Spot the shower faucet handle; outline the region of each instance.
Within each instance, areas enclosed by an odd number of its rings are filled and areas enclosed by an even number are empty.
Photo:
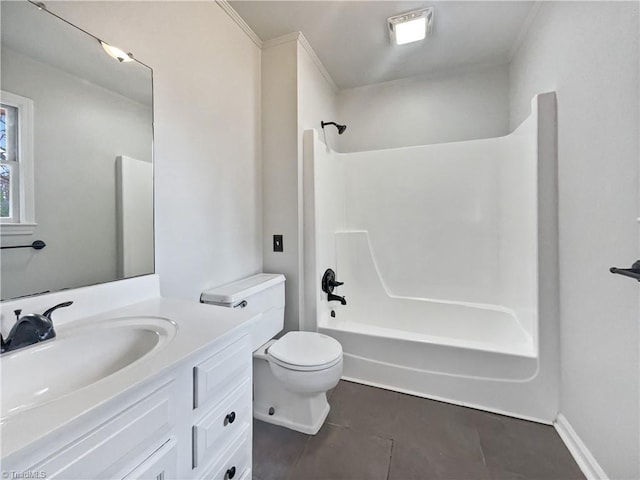
[[[329,294],[333,292],[334,288],[340,286],[344,284],[343,282],[338,282],[335,278],[335,272],[329,268],[324,273],[321,284],[322,291]]]

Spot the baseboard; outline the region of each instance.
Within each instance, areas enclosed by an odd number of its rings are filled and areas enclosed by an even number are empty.
[[[559,414],[554,424],[556,430],[585,476],[589,480],[609,480],[609,478],[593,456],[587,447],[572,427],[564,415]]]

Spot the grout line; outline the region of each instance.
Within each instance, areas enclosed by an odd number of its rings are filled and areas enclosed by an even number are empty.
[[[312,436],[307,436],[304,447],[303,448],[295,460],[290,467],[287,473],[286,478],[288,480],[292,480],[292,475],[295,470],[301,459],[304,455],[308,447],[308,444]]]
[[[391,441],[391,447],[390,451],[388,468],[387,475],[387,480],[390,480],[390,475],[391,465],[393,454],[394,443],[394,439],[390,439]]]
[[[474,421],[474,427],[478,440],[478,446],[479,446],[482,458],[483,464],[487,469],[489,468],[487,464],[485,454],[484,456],[484,451],[478,428],[477,427]]]

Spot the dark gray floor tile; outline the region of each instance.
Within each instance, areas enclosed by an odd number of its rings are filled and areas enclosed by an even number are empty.
[[[401,395],[398,402],[398,412],[392,434],[393,440],[403,440],[421,446],[429,451],[432,459],[443,458],[447,461],[451,457],[458,458],[470,464],[483,464],[483,457],[480,442],[474,419],[475,412],[469,409],[441,402],[405,395]]]
[[[328,423],[345,427],[349,427],[354,430],[379,436],[385,438],[390,438],[397,412],[397,402],[400,395],[396,392],[381,389],[341,380],[332,394],[330,403],[331,409],[327,419]]]
[[[327,395],[331,405],[331,412],[321,431],[313,437],[260,422],[254,422],[254,480],[296,480],[383,479],[396,480],[427,479],[484,480],[569,480],[584,478],[568,451],[552,427],[348,382],[342,381]]]
[[[527,479],[562,480],[585,479],[576,463],[553,427],[536,423],[488,413],[484,413],[475,418],[486,465],[495,472],[498,479],[498,472],[503,472],[503,478],[515,478],[519,475]]]
[[[325,424],[318,434],[310,438],[302,455],[289,476],[288,480],[386,480],[387,476],[391,452],[392,441],[360,432],[349,428]]]
[[[397,419],[396,425],[398,429],[411,430],[415,425],[426,426],[431,426],[435,425],[440,426],[455,423],[462,425],[466,427],[475,428],[474,416],[478,413],[475,410],[447,403],[404,394],[400,394],[397,405],[399,413]]]
[[[494,468],[488,468],[491,480],[527,480],[526,475],[518,474]]]
[[[389,480],[487,480],[491,478],[488,471],[481,458],[477,454],[476,449],[468,454],[458,451],[442,449],[437,446],[432,446],[428,440],[420,443],[411,440],[394,440],[389,476]]]
[[[337,386],[327,391],[326,395],[329,402],[331,401],[331,398],[334,392],[337,387]]]
[[[484,462],[478,434],[473,417],[476,413],[469,409],[445,403],[408,395],[400,395],[397,404],[398,412],[392,434],[394,441],[390,473],[390,479],[396,480],[413,479],[462,479],[485,480],[490,478]]]
[[[282,480],[286,478],[302,453],[309,436],[292,430],[263,422],[258,420],[253,420],[253,480]]]

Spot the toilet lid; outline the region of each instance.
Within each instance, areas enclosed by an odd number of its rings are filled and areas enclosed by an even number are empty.
[[[289,332],[268,348],[268,355],[278,362],[293,366],[306,367],[312,367],[323,366],[336,363],[342,356],[342,346],[338,341],[326,335],[314,332],[306,332],[297,331],[293,332]]]

